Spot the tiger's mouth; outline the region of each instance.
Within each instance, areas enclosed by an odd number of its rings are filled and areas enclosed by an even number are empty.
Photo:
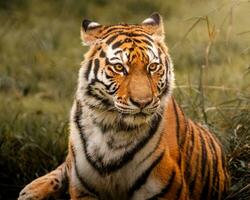
[[[152,121],[156,116],[160,116],[162,115],[161,111],[160,104],[154,107],[146,107],[143,109],[137,108],[131,109],[133,108],[127,109],[125,109],[118,106],[115,106],[115,109],[118,114],[120,120],[122,120],[125,124],[130,125],[134,125],[139,126],[146,125]]]
[[[119,103],[115,103],[115,108],[117,112],[118,112],[124,116],[129,116],[144,117],[148,117],[154,115],[156,113],[160,106],[160,103],[158,103],[154,105],[148,106],[144,108],[140,108],[133,106],[130,107],[125,105],[120,105]]]

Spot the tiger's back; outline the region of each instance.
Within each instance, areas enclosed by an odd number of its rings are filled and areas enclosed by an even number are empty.
[[[81,35],[85,44],[89,45],[90,49],[86,55],[80,71],[76,96],[71,112],[69,146],[69,152],[65,163],[57,169],[29,184],[20,194],[19,200],[31,198],[36,199],[41,199],[59,191],[65,179],[69,179],[69,187],[71,199],[102,199],[106,200],[119,199],[123,200],[130,199],[139,200],[148,199],[195,200],[222,199],[228,188],[229,182],[222,149],[216,138],[207,130],[187,119],[171,95],[174,82],[173,66],[168,50],[164,42],[164,34],[162,18],[157,14],[153,14],[141,24],[137,25],[122,24],[109,26],[105,26],[84,19]]]

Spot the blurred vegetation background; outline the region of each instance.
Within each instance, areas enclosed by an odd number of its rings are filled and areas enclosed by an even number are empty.
[[[35,178],[44,174],[56,167],[63,161],[67,152],[68,122],[70,109],[73,99],[77,81],[77,73],[87,47],[82,47],[79,35],[80,25],[83,18],[87,18],[105,24],[111,24],[123,22],[130,23],[139,23],[149,16],[152,12],[158,11],[164,18],[166,33],[166,41],[175,64],[176,84],[174,95],[182,106],[189,117],[213,130],[221,140],[226,150],[232,179],[232,185],[230,193],[227,199],[250,199],[250,80],[250,0],[167,0],[126,0],[42,0],[0,0],[0,170],[0,199],[15,199],[23,186]]]

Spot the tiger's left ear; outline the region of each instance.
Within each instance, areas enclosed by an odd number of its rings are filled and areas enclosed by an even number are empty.
[[[84,19],[82,23],[81,30],[81,38],[83,42],[84,45],[90,46],[96,43],[100,38],[103,28],[103,26],[96,22],[91,21],[87,19]]]
[[[163,21],[161,15],[157,13],[153,13],[150,17],[145,19],[142,23],[142,24],[152,35],[154,37],[157,39],[162,40],[164,40],[165,35],[164,34],[164,28]]]

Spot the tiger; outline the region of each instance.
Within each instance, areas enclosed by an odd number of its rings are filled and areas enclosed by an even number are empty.
[[[130,24],[102,25],[96,22],[84,19],[81,28],[81,37],[83,44],[89,46],[79,71],[77,88],[71,112],[69,125],[70,131],[67,156],[64,163],[53,171],[31,182],[20,192],[18,200],[39,200],[60,194],[66,184],[71,200],[154,200],[158,199],[171,200],[222,200],[229,188],[230,182],[222,146],[216,137],[204,127],[187,118],[182,109],[177,103],[172,94],[174,86],[174,74],[173,65],[165,39],[164,24],[161,15],[156,12],[139,24]]]

